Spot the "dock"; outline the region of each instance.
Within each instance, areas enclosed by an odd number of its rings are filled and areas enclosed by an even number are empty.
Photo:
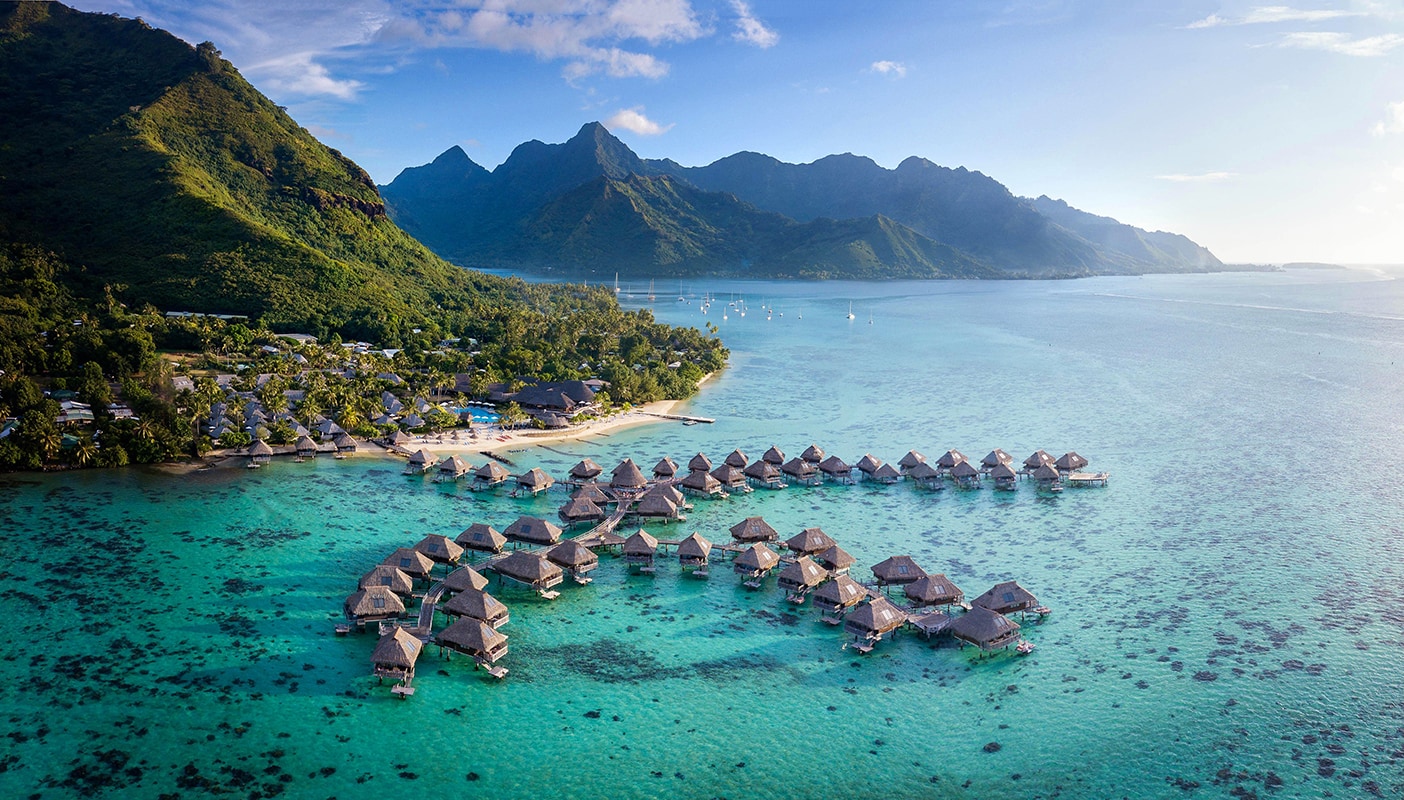
[[[694,423],[713,424],[716,420],[713,418],[677,414],[640,411],[639,413],[658,418],[677,421],[681,421],[687,423]]]

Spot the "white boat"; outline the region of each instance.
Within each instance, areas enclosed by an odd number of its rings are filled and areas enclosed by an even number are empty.
[[[850,301],[850,307],[847,316],[847,320],[852,320],[856,318],[852,310],[852,304]]]
[[[1030,641],[1021,639],[1015,648],[1017,653],[1021,655],[1026,655],[1035,649],[1035,645]]]

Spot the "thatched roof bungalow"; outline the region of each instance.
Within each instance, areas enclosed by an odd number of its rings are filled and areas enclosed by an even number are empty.
[[[810,444],[801,454],[800,458],[804,461],[817,466],[826,456],[825,451],[816,444]]]
[[[519,489],[535,494],[549,489],[554,485],[555,480],[539,468],[533,468],[516,478]]]
[[[724,458],[724,463],[738,469],[742,469],[747,465],[748,459],[746,455],[738,449],[735,449]]]
[[[656,463],[652,472],[654,479],[665,479],[674,477],[677,473],[678,465],[673,459],[665,456]]]
[[[904,593],[914,607],[959,604],[964,598],[963,592],[944,573],[925,576],[904,586]]]
[[[537,553],[517,550],[505,558],[492,564],[487,568],[502,576],[526,585],[542,593],[563,581],[563,570]]]
[[[559,542],[563,532],[561,528],[546,520],[529,516],[521,516],[502,532],[507,540],[531,545],[553,545]]]
[[[1046,488],[1055,489],[1061,486],[1062,476],[1056,468],[1048,464],[1043,464],[1032,471],[1032,477],[1038,483],[1040,488]]]
[[[270,462],[273,455],[273,450],[266,442],[261,439],[255,439],[248,448],[248,454],[250,458],[250,462],[254,464],[266,464]]]
[[[393,565],[381,564],[376,566],[362,576],[358,584],[358,589],[365,589],[377,586],[384,586],[401,598],[410,597],[413,593],[413,578]]]
[[[426,472],[433,468],[437,462],[436,456],[431,451],[426,448],[423,448],[411,454],[408,459],[405,474],[414,474]]]
[[[828,573],[808,556],[803,556],[780,571],[777,580],[779,586],[790,593],[790,599],[802,601],[807,592],[823,583],[828,577]]]
[[[957,450],[951,449],[938,458],[936,465],[938,469],[948,471],[955,467],[956,464],[968,461],[967,457]]]
[[[558,514],[565,524],[570,525],[601,522],[608,516],[600,506],[588,499],[577,497],[570,500],[559,509]]]
[[[495,462],[489,461],[474,472],[473,477],[474,488],[486,488],[504,483],[510,476],[507,470]]]
[[[464,616],[460,618],[436,635],[436,642],[442,647],[465,654],[482,664],[492,664],[508,653],[508,637],[479,620]]]
[[[468,591],[483,591],[488,584],[488,579],[469,566],[464,566],[453,571],[443,580],[445,592],[454,593]]]
[[[815,464],[795,457],[781,466],[782,473],[803,484],[816,484],[822,479]]]
[[[397,429],[382,440],[384,444],[390,446],[401,447],[407,444],[411,441],[411,437],[401,430]]]
[[[852,467],[841,458],[836,455],[831,455],[819,463],[819,470],[831,479],[846,483],[852,481]]]
[[[839,617],[848,609],[858,604],[867,594],[867,590],[847,575],[838,575],[833,580],[827,581],[820,585],[814,594],[814,605],[827,615],[826,621],[837,622]]]
[[[357,452],[358,446],[355,440],[348,434],[344,432],[333,436],[333,444],[337,452],[345,454]]]
[[[1000,465],[1010,465],[1013,461],[1013,457],[1005,451],[999,448],[995,448],[981,460],[981,466],[983,471],[988,472]]]
[[[647,480],[637,465],[631,459],[626,458],[613,470],[610,485],[612,489],[630,491],[640,489],[647,485]]]
[[[776,489],[784,487],[782,474],[776,466],[763,460],[758,460],[749,465],[742,471],[744,476],[753,483],[762,487]]]
[[[414,545],[413,549],[425,555],[435,562],[442,564],[456,564],[464,552],[464,548],[446,537],[438,534],[428,534],[421,541]]]
[[[586,499],[602,507],[611,500],[609,497],[597,483],[593,482],[579,484],[579,488],[571,495],[572,499]]]
[[[511,620],[508,607],[485,591],[469,589],[456,594],[446,603],[439,607],[447,616],[465,616],[482,621],[496,629]]]
[[[1020,641],[1020,626],[1003,615],[980,606],[973,606],[971,610],[955,618],[946,629],[959,641],[974,645],[985,651],[1006,647]]]
[[[670,500],[681,509],[685,506],[685,497],[681,491],[674,486],[665,484],[657,484],[648,490],[646,495],[657,495],[666,498]]]
[[[679,484],[684,491],[701,496],[715,496],[723,493],[723,488],[720,482],[705,471],[692,471]]]
[[[902,626],[906,621],[906,615],[886,598],[877,596],[865,604],[860,605],[851,612],[844,621],[844,630],[861,642],[870,643],[879,640],[884,635]]]
[[[665,521],[672,521],[681,517],[677,504],[666,493],[655,491],[650,491],[641,498],[633,509],[633,513],[639,517],[658,519]]]
[[[906,473],[920,488],[936,490],[944,488],[940,471],[925,461],[918,463]]]
[[[978,486],[982,475],[978,469],[967,461],[961,461],[954,465],[950,471],[952,477],[961,488],[973,488]]]
[[[622,551],[626,563],[632,566],[639,566],[647,570],[651,571],[658,546],[658,540],[642,528],[624,540]]]
[[[406,609],[402,600],[389,587],[372,585],[361,589],[347,597],[344,603],[344,612],[348,620],[359,623],[374,621],[395,619],[404,614]]]
[[[990,470],[989,474],[995,480],[995,488],[1001,490],[1013,490],[1017,488],[1017,474],[1010,464],[1000,464]]]
[[[1056,459],[1040,448],[1023,461],[1023,465],[1026,470],[1032,472],[1042,465],[1055,466]]]
[[[699,451],[688,463],[688,468],[690,472],[709,472],[712,468],[712,463],[708,457]]]
[[[711,476],[719,482],[723,487],[731,489],[742,488],[746,486],[746,476],[742,470],[730,464],[723,463],[711,471]]]
[[[898,469],[888,463],[884,463],[877,468],[869,477],[870,479],[883,484],[891,485],[899,482],[902,476]]]
[[[1065,473],[1076,471],[1088,466],[1088,460],[1072,450],[1071,451],[1061,456],[1055,461],[1054,465],[1060,472]]]
[[[745,543],[774,541],[778,539],[778,532],[759,515],[747,518],[731,527],[729,531],[735,541]]]
[[[798,555],[817,555],[835,546],[836,542],[819,527],[812,527],[803,530],[785,542],[785,547]]]
[[[397,567],[414,579],[421,580],[428,580],[430,576],[434,563],[429,557],[412,548],[403,547],[397,549],[384,559],[381,563]]]
[[[871,568],[879,586],[910,584],[925,576],[926,572],[918,566],[909,555],[899,555],[890,557]]]
[[[899,460],[898,465],[903,475],[909,474],[918,464],[926,463],[926,457],[917,451],[911,450]]]
[[[836,544],[816,555],[815,560],[832,574],[836,575],[847,573],[852,566],[856,563],[856,559]]]
[[[602,474],[603,470],[601,466],[589,458],[585,458],[571,468],[569,475],[570,479],[574,482],[581,482],[593,480]]]
[[[419,639],[396,625],[392,630],[381,636],[371,656],[375,676],[382,678],[389,677],[405,681],[413,678],[414,667],[423,645]]]
[[[705,569],[708,565],[710,553],[713,546],[711,542],[703,537],[698,532],[694,532],[681,541],[678,548],[678,557],[684,571],[690,569]]]
[[[869,453],[863,455],[854,466],[858,470],[866,477],[871,477],[884,462]]]
[[[754,588],[765,575],[779,564],[779,556],[762,543],[758,542],[736,556],[733,562],[734,572],[752,579],[746,583]]]
[[[500,553],[505,545],[507,540],[502,534],[492,527],[484,523],[474,523],[456,537],[455,542],[466,549],[481,552],[494,553]]]
[[[785,454],[775,446],[772,446],[762,455],[761,460],[778,467],[786,462]]]
[[[998,584],[970,602],[972,606],[978,606],[1001,614],[1005,614],[1032,609],[1038,606],[1037,598],[1021,586],[1015,581],[1007,581]]]
[[[556,565],[571,571],[574,576],[578,577],[598,567],[599,561],[598,555],[575,540],[567,540],[547,551],[546,558]]]
[[[437,466],[437,478],[441,480],[456,480],[472,472],[472,466],[463,458],[456,454],[445,458]]]
[[[317,452],[317,445],[308,435],[302,435],[295,441],[295,451],[298,457],[315,457]]]

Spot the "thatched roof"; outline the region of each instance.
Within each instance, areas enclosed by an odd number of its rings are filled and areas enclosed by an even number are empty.
[[[1055,481],[1060,480],[1061,476],[1058,470],[1054,467],[1048,464],[1042,464],[1033,471],[1032,475],[1036,480],[1043,481]]]
[[[460,592],[472,590],[483,590],[488,584],[488,579],[468,565],[455,570],[444,579],[444,588],[450,592]]]
[[[712,468],[712,463],[708,457],[703,453],[699,452],[689,461],[688,465],[689,471],[710,471]]]
[[[657,539],[641,528],[626,539],[623,545],[623,555],[628,556],[651,556],[656,552],[658,545]]]
[[[1023,466],[1031,470],[1037,469],[1040,466],[1046,464],[1051,466],[1055,464],[1056,459],[1040,448],[1023,461]]]
[[[808,556],[803,556],[788,565],[779,573],[778,582],[781,587],[796,590],[812,588],[823,582],[827,577],[827,572]]]
[[[555,484],[555,480],[539,468],[533,468],[517,478],[518,485],[531,489],[538,490],[548,489]]]
[[[599,476],[603,471],[602,467],[589,458],[585,458],[570,469],[569,475],[576,480],[588,480]]]
[[[393,565],[381,564],[376,566],[362,576],[358,584],[358,588],[363,589],[379,586],[387,587],[398,596],[410,596],[413,592],[413,578]]]
[[[743,469],[743,474],[747,477],[762,481],[769,481],[777,478],[780,474],[778,468],[774,465],[761,459],[752,463]]]
[[[398,446],[402,445],[410,441],[412,438],[401,430],[397,429],[384,439],[387,444]]]
[[[811,527],[804,530],[787,540],[784,545],[793,552],[803,554],[817,554],[823,552],[837,543],[819,527]]]
[[[844,630],[855,636],[873,636],[887,633],[905,624],[907,615],[884,597],[876,597],[869,602],[859,606],[850,613],[844,622]]]
[[[1078,454],[1073,450],[1059,457],[1056,461],[1054,465],[1060,472],[1069,472],[1079,470],[1088,465],[1088,460]]]
[[[983,649],[990,649],[1006,645],[1018,639],[1020,627],[1017,623],[1000,614],[979,606],[972,606],[971,610],[955,618],[947,628],[954,638],[973,644]]]
[[[617,488],[630,489],[641,488],[647,484],[647,480],[636,464],[630,459],[626,458],[613,470],[610,485]]]
[[[456,594],[439,608],[448,616],[466,616],[481,620],[491,624],[501,624],[499,621],[509,617],[509,610],[507,606],[483,590],[469,589]]]
[[[436,635],[436,641],[442,646],[473,656],[481,656],[488,657],[505,646],[508,637],[478,619],[464,616],[460,618]]]
[[[968,461],[967,457],[957,450],[951,449],[938,458],[937,463],[937,467],[944,469],[952,469],[956,464]]]
[[[437,534],[428,534],[412,548],[438,563],[451,564],[457,562],[463,554],[464,548],[444,536]]]
[[[410,464],[418,466],[426,466],[436,461],[436,457],[431,451],[426,448],[422,448],[410,455],[408,460]]]
[[[261,439],[257,439],[248,447],[248,455],[257,457],[272,456],[273,452],[272,448],[265,442]]]
[[[816,555],[816,561],[831,571],[838,571],[846,569],[856,563],[856,559],[836,544]]]
[[[738,449],[735,449],[725,457],[724,463],[733,467],[740,469],[745,467],[748,461],[746,455]]]
[[[460,456],[455,454],[446,458],[440,462],[437,469],[442,474],[450,474],[456,476],[467,474],[472,471],[472,466],[464,459]]]
[[[333,439],[333,444],[339,450],[346,451],[348,450],[353,451],[357,449],[356,441],[348,433],[339,433]]]
[[[883,461],[869,454],[865,454],[855,465],[857,469],[865,474],[872,474],[883,465]]]
[[[916,606],[929,605],[945,605],[959,602],[963,597],[963,592],[948,578],[943,573],[925,576],[905,586],[904,593]]]
[[[562,529],[549,521],[529,516],[521,516],[503,531],[503,535],[510,540],[540,545],[553,544],[561,540]]]
[[[404,602],[388,586],[370,586],[363,588],[349,596],[344,603],[344,612],[348,619],[375,618],[391,618],[399,616],[405,612]]]
[[[504,481],[511,476],[506,469],[494,461],[489,461],[474,472],[474,479],[480,482],[495,483]]]
[[[816,444],[812,444],[802,452],[800,458],[805,461],[816,464],[822,461],[825,457],[825,451]]]
[[[744,474],[741,470],[734,466],[729,464],[723,463],[711,471],[710,475],[723,485],[733,485],[744,480]]]
[[[412,669],[424,645],[419,639],[396,625],[393,630],[381,636],[371,656],[371,663],[377,667],[399,670],[407,670]]]
[[[733,562],[736,572],[755,572],[764,571],[774,568],[779,562],[779,556],[763,544],[758,542],[736,556]]]
[[[656,463],[653,469],[653,475],[657,478],[666,478],[673,477],[677,471],[677,464],[669,457],[665,456]]]
[[[596,482],[592,482],[582,484],[578,490],[572,496],[572,498],[579,499],[587,499],[597,504],[597,505],[608,502],[609,498]]]
[[[634,513],[640,516],[670,518],[678,515],[678,506],[670,497],[665,494],[657,492],[650,492],[641,498],[634,508]]]
[[[927,574],[907,555],[900,555],[890,557],[872,567],[872,572],[880,584],[905,584],[914,582]]]
[[[560,508],[558,514],[564,520],[571,523],[594,520],[603,520],[607,516],[604,510],[591,500],[578,497],[570,500]]]
[[[866,595],[866,590],[859,584],[847,575],[840,575],[822,584],[816,591],[814,595],[815,605],[832,609],[847,608],[861,601]]]
[[[898,461],[898,466],[904,469],[910,469],[921,463],[925,463],[926,459],[924,455],[915,450],[911,450]]]
[[[731,535],[737,542],[752,542],[775,541],[778,537],[778,532],[760,516],[755,516],[747,518],[728,529]]]
[[[384,559],[381,563],[395,566],[413,578],[427,578],[435,564],[429,557],[412,548],[403,547],[397,549]]]
[[[991,469],[990,476],[998,480],[1012,480],[1017,478],[1017,474],[1010,464],[1000,464]]]
[[[706,560],[709,556],[713,544],[695,531],[679,543],[678,554],[681,561],[698,560]]]
[[[299,454],[308,452],[315,453],[317,449],[317,445],[309,436],[303,435],[296,440],[295,449]]]
[[[995,448],[981,460],[981,465],[987,469],[992,469],[1001,464],[1011,464],[1014,458],[1006,452],[999,448]]]
[[[644,497],[655,495],[669,499],[675,504],[680,506],[684,504],[685,498],[683,494],[674,486],[670,485],[658,484],[648,490]]]
[[[928,463],[923,461],[918,463],[907,472],[909,476],[918,481],[935,479],[941,477],[937,469]]]
[[[544,557],[535,553],[524,551],[516,551],[507,557],[490,565],[488,569],[523,583],[542,586],[560,580],[563,574],[561,568],[550,562]]]
[[[778,467],[785,462],[785,454],[775,446],[771,446],[762,456],[762,460]]]
[[[494,528],[484,523],[474,523],[466,529],[455,539],[456,543],[468,549],[483,552],[499,553],[506,542],[506,538]]]
[[[842,459],[836,455],[831,455],[819,464],[819,469],[829,475],[842,475],[851,472],[851,467]]]
[[[888,463],[884,463],[871,473],[872,477],[882,480],[895,480],[900,479],[901,475],[898,469]]]
[[[599,560],[598,555],[574,540],[567,540],[548,551],[546,555],[547,559],[563,568],[572,569],[577,569],[597,564]]]
[[[978,478],[980,474],[979,470],[967,461],[959,461],[951,470],[951,475],[956,478]]]
[[[784,474],[800,477],[808,477],[813,475],[818,471],[813,463],[798,458],[794,458],[782,465],[781,470]]]
[[[721,490],[721,483],[706,472],[700,471],[693,471],[680,482],[681,487],[696,491],[708,493],[713,493]]]
[[[1034,608],[1038,605],[1037,598],[1021,586],[1015,581],[1007,581],[998,584],[971,601],[972,606],[979,606],[1002,614]]]

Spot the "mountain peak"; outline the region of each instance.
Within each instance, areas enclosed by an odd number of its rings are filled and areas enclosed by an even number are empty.
[[[643,163],[631,149],[615,136],[601,122],[595,121],[584,124],[577,134],[561,146],[561,155],[579,166],[589,163],[598,168],[599,173],[611,178],[621,179],[633,174],[640,174],[647,171]]]

